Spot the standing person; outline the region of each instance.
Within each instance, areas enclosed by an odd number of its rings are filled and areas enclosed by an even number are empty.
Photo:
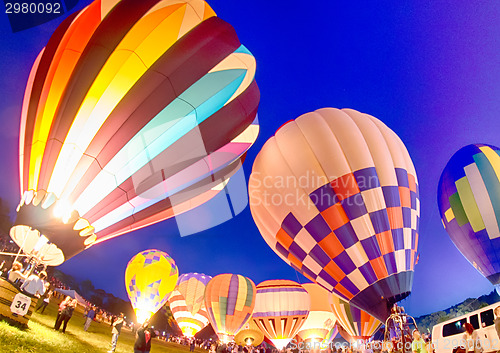
[[[60,319],[62,311],[66,308],[66,307],[72,300],[73,299],[69,296],[65,296],[67,297],[59,304],[58,312],[56,318],[55,324],[54,325],[54,329],[58,330],[60,326],[60,322],[59,325],[58,327],[57,324]]]
[[[413,332],[412,353],[428,353],[426,348],[426,344],[422,337],[420,333],[416,328]]]
[[[111,350],[107,353],[115,352],[117,343],[118,337],[120,334],[124,321],[124,313],[120,313],[120,316],[115,320],[114,321],[112,325],[112,333]]]
[[[44,271],[40,271],[39,275],[33,274],[28,277],[24,282],[21,287],[21,291],[22,290],[34,296],[38,297],[42,296],[45,292],[45,285],[44,280],[47,276],[47,273]]]
[[[151,338],[155,335],[150,328],[149,330],[149,320],[146,320],[139,328],[136,333],[136,340],[134,346],[134,353],[149,353],[151,349]]]
[[[497,306],[494,310],[495,317],[494,322],[496,331],[499,338],[500,340],[500,306]]]
[[[466,331],[463,336],[463,340],[465,344],[465,348],[468,353],[482,353],[483,350],[481,346],[480,339],[479,339],[477,331],[475,331],[473,326],[469,323],[465,323],[465,329]]]
[[[53,292],[50,288],[50,286],[51,286],[49,282],[46,282],[45,285],[45,292],[38,302],[38,303],[37,307],[35,311],[38,312],[41,308],[41,314],[43,314],[45,309],[48,305],[50,301],[50,297],[52,296]]]
[[[14,261],[12,265],[11,269],[8,273],[8,280],[13,283],[16,284],[22,284],[26,278],[26,276],[22,273],[22,269],[23,267],[21,263],[17,261]]]
[[[73,312],[77,305],[77,300],[75,299],[70,299],[64,309],[62,310],[60,315],[59,316],[58,321],[56,321],[55,329],[58,331],[62,323],[63,324],[62,333],[65,333],[66,328],[68,322],[72,316]]]
[[[190,343],[190,352],[194,352],[195,346],[195,341],[194,337],[193,337]]]
[[[84,326],[84,331],[87,331],[90,326],[91,322],[94,320],[96,312],[95,310],[96,310],[95,306],[92,306],[90,310],[87,312],[86,316],[86,320]]]

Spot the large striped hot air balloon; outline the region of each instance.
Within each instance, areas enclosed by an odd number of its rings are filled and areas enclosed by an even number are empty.
[[[283,260],[310,279],[382,320],[388,318],[390,305],[406,297],[411,291],[418,239],[419,207],[418,184],[414,167],[406,148],[397,135],[376,118],[353,110],[326,108],[305,114],[281,127],[265,144],[255,160],[249,183],[250,203],[252,215],[265,241]]]
[[[180,291],[176,289],[171,294],[168,301],[172,314],[178,325],[183,335],[187,337],[192,337],[209,323],[209,319],[208,314],[203,303],[199,309],[193,314],[186,303],[185,297]]]
[[[313,283],[306,283],[301,286],[309,293],[311,304],[309,314],[306,320],[300,329],[297,334],[301,340],[308,342],[309,341],[317,341],[315,342],[323,341],[329,333],[333,334],[332,332],[336,322],[336,316],[332,311],[329,302],[329,292],[317,284]]]
[[[494,146],[482,144],[464,146],[451,157],[440,178],[438,190],[438,202],[441,218],[444,226],[454,244],[473,266],[499,290],[500,282],[500,148]]]
[[[202,0],[96,0],[87,7],[64,20],[37,57],[29,76],[23,104],[20,134],[20,171],[21,201],[12,237],[26,252],[35,253],[45,264],[58,265],[91,245],[180,214],[202,204],[216,195],[239,168],[247,150],[254,142],[258,133],[256,114],[259,101],[259,91],[254,79],[256,66],[254,56],[240,43],[232,26],[217,17],[209,5]]]
[[[174,260],[166,253],[155,249],[151,249],[140,252],[131,259],[126,267],[125,278],[126,289],[133,308],[136,314],[137,321],[141,324],[157,312],[167,301],[172,291],[175,287],[178,277],[178,270]]]
[[[305,321],[309,313],[310,305],[310,297],[307,291],[299,284],[293,281],[287,280],[268,280],[257,285],[256,303],[252,319],[266,336],[280,350],[288,344],[301,328]]]
[[[206,287],[205,294],[205,304],[211,325],[221,341],[226,342],[233,340],[235,335],[250,319],[254,309],[256,294],[255,284],[249,279],[243,276],[235,274],[222,274],[216,276],[210,280]]]
[[[355,341],[360,339],[367,340],[375,333],[382,323],[371,315],[364,311],[359,309],[340,298],[330,293],[330,305],[337,318],[337,325],[340,325],[348,333],[350,339]]]

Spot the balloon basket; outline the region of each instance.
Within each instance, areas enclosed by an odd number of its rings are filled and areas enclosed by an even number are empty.
[[[387,319],[385,323],[385,328],[383,348],[386,351],[390,353],[412,353],[412,343],[413,339],[412,334],[413,330],[418,330],[418,328],[414,318],[404,312],[404,308],[395,304],[391,310],[391,314]]]
[[[10,324],[24,329],[27,328],[31,316],[35,309],[38,299],[38,298],[27,295],[23,293],[10,282],[0,277],[0,318]],[[29,297],[30,301],[29,306],[27,306],[27,312],[23,315],[13,312],[11,308],[14,300],[18,294],[23,297]],[[25,302],[19,302],[19,306],[27,305],[29,304]]]

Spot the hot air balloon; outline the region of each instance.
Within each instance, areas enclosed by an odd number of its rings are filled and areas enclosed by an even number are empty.
[[[337,325],[340,325],[349,335],[349,340],[355,341],[360,339],[367,340],[375,333],[382,323],[378,320],[366,312],[352,305],[335,295],[330,294],[330,304],[333,311],[337,317]]]
[[[301,328],[308,316],[311,303],[309,294],[301,285],[293,281],[287,280],[270,280],[260,283],[257,287],[256,302],[252,319],[265,335],[280,350],[288,344]]]
[[[153,249],[140,252],[131,259],[128,264],[125,273],[125,283],[127,292],[133,308],[136,314],[137,321],[141,324],[157,312],[167,301],[170,294],[175,287],[178,277],[178,269],[173,259],[166,253],[162,251]]]
[[[172,293],[169,299],[170,308],[175,319],[183,334],[188,337],[192,337],[209,323],[208,315],[204,303],[204,294],[206,285],[212,277],[204,274],[194,273],[187,273],[181,275],[178,280],[176,288]]]
[[[258,327],[253,321],[254,320],[249,320],[239,331],[236,335],[234,339],[236,344],[243,346],[249,346],[251,345],[255,347],[259,346],[264,340],[264,335]]]
[[[45,265],[58,265],[91,245],[175,216],[201,205],[216,195],[240,167],[246,152],[256,139],[259,130],[256,115],[259,99],[259,91],[254,79],[256,65],[254,57],[240,42],[232,26],[217,17],[208,4],[202,0],[96,0],[88,6],[65,19],[57,29],[36,59],[29,76],[23,104],[20,134],[20,175],[21,197],[12,237],[26,252],[35,254]]]
[[[283,126],[265,144],[255,160],[249,182],[250,205],[253,218],[266,242],[283,260],[308,278],[382,320],[388,318],[391,304],[406,297],[411,291],[418,238],[419,210],[418,184],[414,167],[406,148],[397,135],[379,120],[369,115],[346,109],[325,108],[301,116]]]
[[[309,293],[311,305],[308,317],[307,318],[297,334],[302,341],[309,342],[313,341],[317,342],[324,341],[327,334],[333,330],[336,322],[336,317],[331,309],[328,298],[330,293],[316,283],[306,283],[301,286]]]
[[[454,244],[473,266],[499,290],[500,282],[500,225],[500,148],[494,146],[482,144],[473,144],[462,148],[454,154],[447,164],[439,180],[438,193],[438,202],[440,215],[444,226]]]
[[[193,314],[189,309],[186,303],[185,297],[178,290],[174,290],[171,294],[168,300],[171,311],[173,316],[182,332],[183,335],[187,337],[192,337],[209,323],[208,313],[205,308],[204,304]]]
[[[256,293],[255,284],[249,279],[243,276],[235,274],[222,274],[216,276],[210,280],[206,287],[205,294],[205,304],[211,325],[221,341],[226,342],[233,340],[235,335],[250,319],[254,308]]]

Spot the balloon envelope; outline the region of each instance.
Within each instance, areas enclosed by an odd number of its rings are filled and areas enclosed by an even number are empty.
[[[187,273],[183,274],[179,277],[176,289],[179,293],[184,299],[187,310],[194,316],[201,308],[204,304],[204,298],[206,286],[212,277],[204,274],[196,273]]]
[[[382,324],[383,323],[364,311],[359,309],[340,298],[330,293],[330,305],[338,320],[336,325],[341,325],[344,330],[348,333],[351,339],[355,340],[362,339],[367,340],[373,335]]]
[[[226,342],[234,339],[235,334],[250,320],[255,304],[256,293],[255,284],[249,279],[243,276],[234,274],[222,274],[212,278],[206,286],[205,295],[205,305],[207,309],[211,325],[221,341]]]
[[[418,184],[414,167],[405,146],[396,134],[376,118],[353,110],[326,108],[305,114],[281,127],[265,144],[255,160],[249,182],[250,206],[253,217],[265,241],[284,261],[313,281],[383,320],[388,317],[391,304],[407,296],[411,290],[418,239],[419,207]]]
[[[264,340],[264,335],[258,327],[253,321],[254,320],[249,320],[241,329],[236,335],[234,339],[236,344],[243,346],[249,346],[251,345],[255,347],[259,346]]]
[[[438,202],[441,218],[444,226],[454,244],[474,267],[496,287],[500,284],[500,260],[498,255],[500,250],[500,148],[494,146],[481,144],[476,144],[463,147],[453,155],[447,164],[440,178],[438,189]]]
[[[309,313],[310,305],[310,297],[307,291],[299,284],[293,281],[287,280],[270,280],[260,283],[257,287],[256,303],[252,318],[255,323],[267,337],[272,341],[276,348],[280,350],[287,345],[300,329],[304,323]]]
[[[185,296],[181,294],[178,290],[174,290],[169,297],[168,302],[173,316],[182,332],[183,335],[187,337],[192,337],[202,329],[209,324],[208,314],[203,303],[194,315],[191,311],[190,311],[186,303]]]
[[[311,304],[309,314],[306,320],[300,329],[297,334],[302,341],[323,341],[325,338],[333,329],[337,320],[335,314],[333,313],[329,304],[329,292],[325,289],[317,284],[313,283],[306,283],[301,286],[309,293]]]
[[[240,168],[246,152],[256,139],[259,129],[256,119],[259,91],[254,79],[256,65],[254,57],[240,42],[232,26],[217,17],[208,4],[201,0],[121,1],[96,0],[84,9],[66,18],[56,30],[35,61],[27,83],[22,112],[20,135],[20,173],[21,201],[13,237],[19,245],[24,244],[29,252],[36,251],[45,264],[57,265],[93,244],[178,215],[202,204],[212,198],[225,187],[229,178]]]
[[[173,259],[166,253],[159,250],[151,249],[140,252],[131,259],[128,264],[125,273],[125,283],[127,292],[138,321],[141,324],[157,312],[167,301],[170,294],[175,287],[178,277],[178,269]]]

